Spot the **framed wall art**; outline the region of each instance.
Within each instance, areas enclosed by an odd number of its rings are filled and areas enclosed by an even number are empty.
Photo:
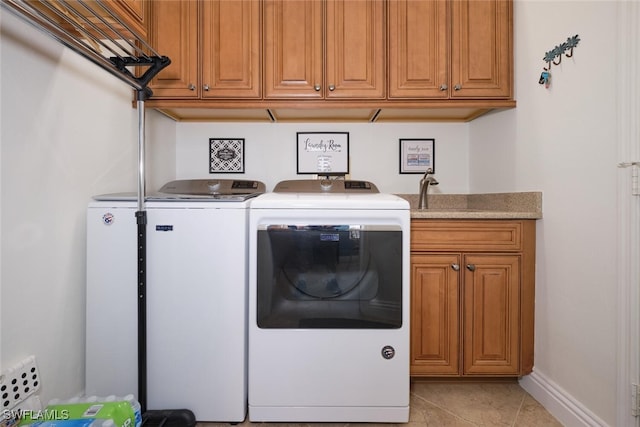
[[[315,174],[328,176],[345,175],[349,173],[349,132],[297,132],[297,174]]]
[[[209,138],[210,154],[210,165],[209,173],[244,173],[244,138]]]
[[[402,174],[424,174],[428,168],[435,172],[435,139],[400,139],[400,159],[399,172]]]

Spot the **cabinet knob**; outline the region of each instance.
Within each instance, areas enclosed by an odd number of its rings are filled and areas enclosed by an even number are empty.
[[[209,85],[205,84],[203,87],[203,88],[205,91],[209,91],[210,88]]]
[[[319,84],[315,84],[314,86],[314,90],[318,92],[321,90],[321,86]]]
[[[460,84],[456,84],[454,87],[454,90],[457,91],[461,90],[462,88]]]
[[[329,87],[329,91],[334,91],[335,89],[335,85],[330,85]]]
[[[459,264],[453,263],[455,264],[451,264],[451,268],[455,271],[459,271],[460,269],[460,268]]]
[[[446,84],[442,84],[441,86],[440,84],[439,90],[442,91],[446,91],[448,89],[448,85]]]
[[[472,272],[476,270],[476,266],[473,264],[467,264],[466,268],[470,271],[472,271]]]
[[[188,89],[192,91],[195,91],[196,87],[193,83],[191,83],[188,85]]]

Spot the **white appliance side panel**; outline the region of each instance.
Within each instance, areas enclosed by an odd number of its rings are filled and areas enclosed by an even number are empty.
[[[245,419],[247,402],[246,365],[247,332],[246,328],[248,275],[246,262],[247,252],[248,209],[170,209],[164,208],[148,210],[147,254],[148,409],[191,408],[198,421],[220,421],[239,422]]]
[[[137,228],[135,214],[136,208],[116,207],[106,205],[94,204],[87,211],[87,275],[86,298],[86,376],[85,391],[87,395],[107,396],[113,394],[122,396],[131,393],[137,396],[137,246]]]

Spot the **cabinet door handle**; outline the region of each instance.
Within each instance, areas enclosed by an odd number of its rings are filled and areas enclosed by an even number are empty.
[[[315,84],[314,86],[314,90],[317,92],[319,92],[321,90],[321,86],[319,84]]]
[[[472,272],[476,270],[476,266],[473,264],[467,264],[466,268],[470,271],[472,271]]]
[[[461,90],[462,88],[463,87],[459,84],[457,84],[454,86],[454,90],[457,91]]]
[[[446,84],[442,84],[441,86],[440,84],[439,90],[442,91],[446,91],[448,89],[448,85]]]
[[[334,91],[335,89],[335,85],[330,85],[329,87],[329,91]]]
[[[203,88],[205,91],[209,91],[210,88],[209,85],[205,84],[203,87]]]
[[[192,91],[195,91],[196,87],[193,83],[191,83],[188,85],[188,89]]]
[[[452,265],[451,263],[451,268],[455,271],[459,271],[460,269],[460,268],[459,264],[453,263]]]

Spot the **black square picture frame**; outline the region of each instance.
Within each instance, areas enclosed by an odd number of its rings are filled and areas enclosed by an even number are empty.
[[[409,139],[399,139],[399,174],[424,174],[428,168],[435,174],[435,138],[409,138]]]
[[[245,158],[245,138],[209,138],[210,157],[209,162],[209,173],[245,173],[245,168],[244,162]]]

